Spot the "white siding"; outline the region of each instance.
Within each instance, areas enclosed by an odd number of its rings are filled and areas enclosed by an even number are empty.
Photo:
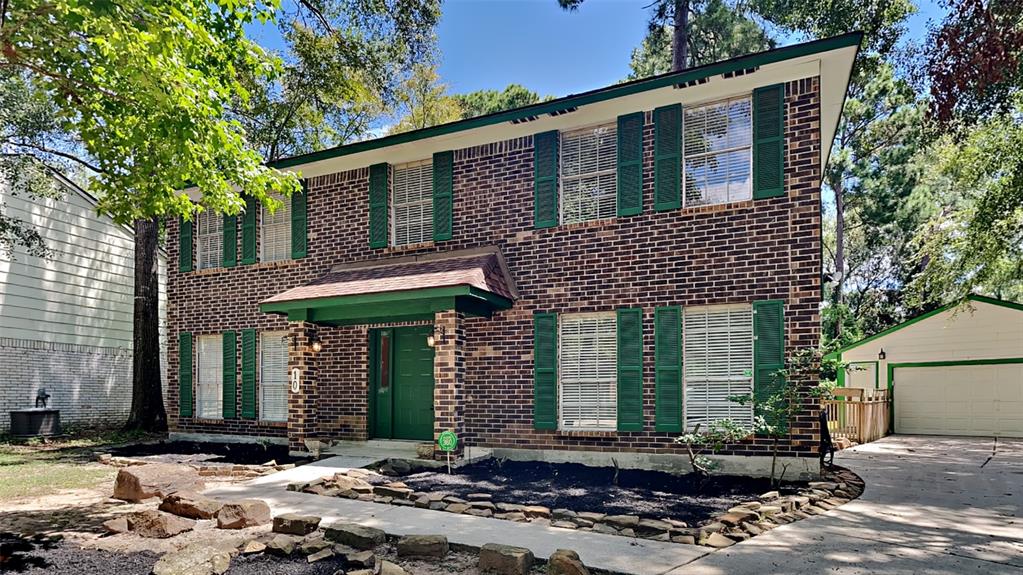
[[[973,300],[970,304],[972,309],[952,309],[920,321],[904,328],[843,353],[842,360],[847,362],[868,361],[878,361],[878,353],[882,347],[887,358],[879,363],[879,388],[888,388],[887,367],[889,363],[951,361],[1023,357],[1023,311]]]

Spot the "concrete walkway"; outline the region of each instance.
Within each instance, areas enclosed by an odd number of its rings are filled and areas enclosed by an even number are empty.
[[[209,493],[220,498],[256,497],[267,501],[275,513],[298,512],[322,516],[325,523],[339,519],[378,527],[392,534],[429,533],[445,534],[451,542],[477,546],[492,542],[529,547],[537,557],[547,557],[557,548],[574,548],[587,566],[630,575],[840,574],[903,574],[994,575],[1023,573],[1023,522],[1018,518],[1023,499],[1023,440],[995,440],[990,439],[895,436],[839,453],[835,462],[853,470],[865,480],[866,490],[860,498],[824,514],[780,527],[724,550],[713,552],[707,548],[606,535],[434,511],[347,500],[285,491],[287,483],[314,479],[347,467],[365,465],[360,458],[339,456]]]
[[[1023,500],[1023,440],[980,438],[955,438],[908,436],[894,436],[839,453],[835,462],[853,470],[865,480],[866,490],[860,498],[822,515],[789,524],[671,571],[669,575],[814,574],[903,574],[994,575],[1023,573],[1023,520],[1019,516]]]

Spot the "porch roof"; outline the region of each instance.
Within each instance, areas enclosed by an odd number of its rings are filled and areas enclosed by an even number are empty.
[[[290,320],[335,325],[344,325],[430,319],[436,311],[455,309],[469,314],[488,317],[495,310],[510,308],[517,297],[517,290],[500,251],[495,247],[434,253],[339,265],[321,277],[304,285],[287,290],[260,303],[261,312],[287,314]]]

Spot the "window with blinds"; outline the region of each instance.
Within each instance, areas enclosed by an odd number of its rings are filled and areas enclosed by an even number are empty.
[[[211,419],[221,419],[223,415],[223,339],[221,335],[212,335],[197,337],[198,348],[196,397],[197,417]]]
[[[617,169],[617,129],[614,123],[561,133],[560,152],[561,217],[563,223],[573,223],[591,220],[615,217],[617,209],[616,173]]]
[[[393,170],[392,199],[393,245],[404,245],[432,241],[433,237],[433,179],[432,159],[395,166]]]
[[[683,125],[684,154],[683,165],[685,188],[685,205],[692,206],[723,203],[752,199],[752,122],[751,99],[747,96],[685,109]]]
[[[222,267],[223,233],[223,216],[207,210],[200,213],[197,218],[197,232],[198,244],[197,255],[198,269],[208,269]]]
[[[287,421],[288,411],[287,401],[288,385],[288,346],[285,338],[287,332],[266,332],[260,334],[259,414],[261,420],[270,421]]]
[[[285,198],[282,205],[272,214],[264,207],[261,214],[261,227],[260,231],[261,247],[260,261],[269,262],[287,260],[291,258],[291,203],[290,199]]]
[[[559,384],[560,428],[568,430],[599,430],[616,428],[617,404],[617,349],[616,318],[614,314],[581,314],[577,315],[562,315],[559,319]]]
[[[751,395],[753,390],[753,342],[752,305],[733,306],[685,307],[683,328],[684,340],[684,405],[686,425],[690,429],[701,423],[704,430],[710,422],[722,419],[729,419],[747,426],[752,424],[753,413],[750,405],[744,406],[729,400],[730,396]]]

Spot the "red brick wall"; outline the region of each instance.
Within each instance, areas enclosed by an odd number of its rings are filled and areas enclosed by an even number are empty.
[[[218,333],[232,328],[286,329],[286,320],[258,312],[258,301],[319,276],[335,264],[392,255],[499,245],[522,295],[513,308],[488,319],[470,317],[460,321],[459,338],[465,342],[457,372],[465,384],[459,399],[464,415],[465,438],[473,445],[573,449],[676,451],[669,434],[653,432],[653,310],[655,306],[745,303],[763,299],[785,299],[787,350],[818,345],[821,261],[819,98],[817,78],[787,84],[786,197],[664,212],[653,212],[652,164],[653,129],[648,112],[646,125],[644,211],[640,215],[538,230],[533,228],[532,137],[455,151],[454,230],[452,241],[374,250],[368,244],[368,169],[314,178],[309,184],[309,256],[299,261],[178,274],[174,265],[169,274],[170,376],[168,397],[172,430],[282,435],[286,428],[244,421],[202,422],[177,418],[177,332]],[[587,312],[639,306],[644,309],[646,432],[594,433],[539,432],[532,429],[532,315],[534,311]],[[319,329],[325,347],[317,359],[318,383],[317,431],[325,437],[364,438],[367,370],[365,326]],[[788,453],[809,454],[817,439],[814,416],[808,409],[797,418],[792,443],[783,447]],[[730,447],[731,453],[764,453],[766,440]],[[169,261],[177,263],[177,224],[168,224]]]

